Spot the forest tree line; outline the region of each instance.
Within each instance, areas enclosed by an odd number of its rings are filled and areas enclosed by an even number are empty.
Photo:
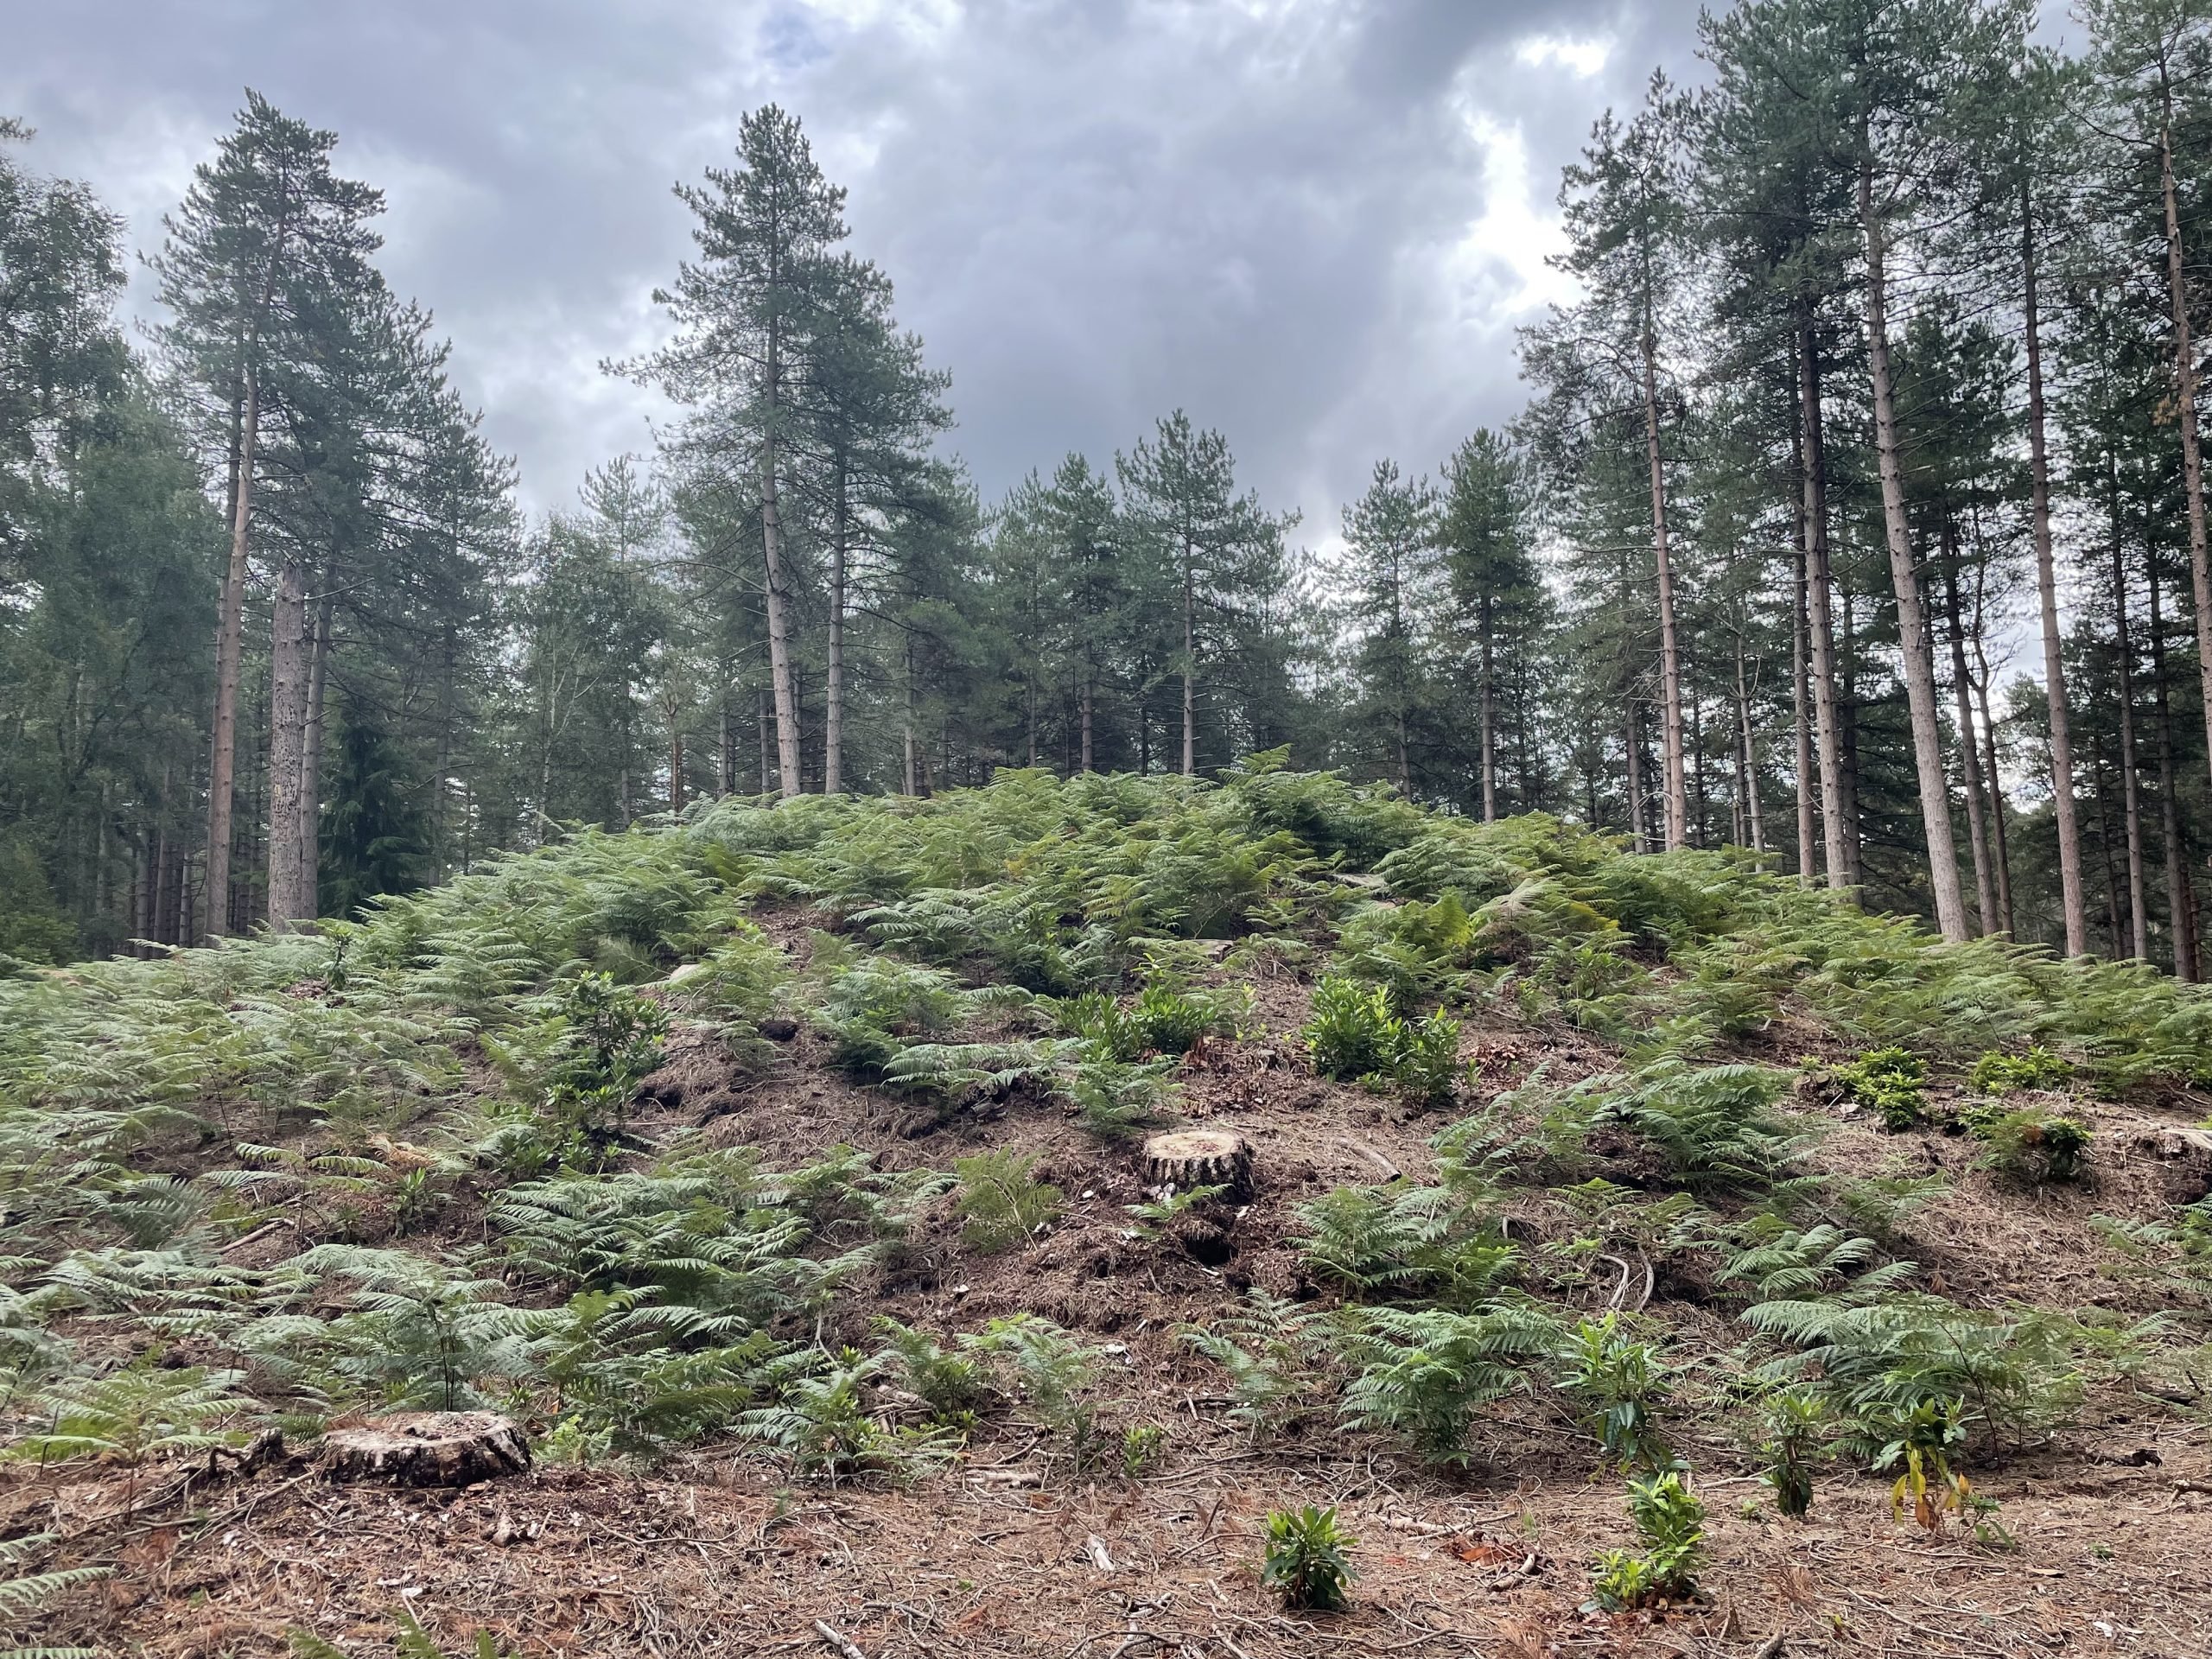
[[[573,507],[532,519],[448,371],[432,319],[378,271],[380,194],[344,175],[336,138],[249,96],[145,257],[161,321],[136,338],[120,321],[124,228],[86,186],[40,174],[20,123],[0,137],[0,956],[40,962],[300,924],[591,825],[619,828],[714,793],[927,792],[1016,766],[1201,774],[1277,748],[1475,816],[1549,810],[1662,848],[1731,846],[1942,928],[2150,958],[2196,978],[2212,747],[2212,606],[2197,412],[2212,179],[2212,9],[2199,0],[2087,0],[2069,48],[2042,45],[2026,0],[1751,0],[1704,21],[1702,81],[1599,119],[1560,194],[1575,299],[1522,335],[1528,408],[1441,457],[1382,461],[1335,524],[1306,526],[1243,484],[1226,438],[1177,410],[1110,456],[1067,455],[986,502],[950,453],[950,379],[898,321],[890,276],[854,251],[843,199],[785,111],[753,111],[730,162],[679,187],[696,251],[654,296],[672,324],[666,346],[606,370],[662,390],[678,408],[652,456],[614,456],[580,481]]]

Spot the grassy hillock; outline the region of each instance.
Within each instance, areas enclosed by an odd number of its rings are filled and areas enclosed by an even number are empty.
[[[1947,947],[1910,922],[1858,913],[1729,851],[1630,856],[1613,840],[1542,817],[1484,826],[1260,762],[1220,782],[1020,773],[939,798],[721,802],[632,835],[583,834],[319,932],[0,980],[0,1389],[20,1578],[0,1602],[81,1641],[161,1643],[169,1592],[113,1593],[147,1571],[124,1544],[151,1523],[199,1539],[212,1524],[198,1471],[270,1427],[298,1453],[330,1424],[395,1408],[486,1408],[513,1416],[570,1480],[655,1483],[716,1459],[782,1495],[958,1491],[1015,1455],[1044,1491],[1176,1482],[1223,1459],[1249,1459],[1263,1490],[1354,1502],[1372,1485],[1330,1471],[1395,1459],[1394,1492],[1450,1496],[1471,1480],[1613,1482],[1611,1541],[1564,1562],[1532,1619],[1643,1619],[1711,1585],[1728,1479],[1764,1525],[1834,1491],[1897,1491],[1901,1524],[2001,1546],[2017,1533],[1974,1478],[2080,1452],[2113,1423],[2195,1408],[2212,1256],[2204,1168],[2137,1147],[2204,1112],[2212,1000],[2151,971],[1989,942]],[[1135,1173],[1135,1137],[1179,1119],[1235,1126],[1256,1149],[1254,1193],[1146,1191]],[[1309,1586],[1361,1560],[1322,1507],[1269,1528],[1268,1586]],[[262,1632],[329,1626],[313,1598],[270,1603]]]

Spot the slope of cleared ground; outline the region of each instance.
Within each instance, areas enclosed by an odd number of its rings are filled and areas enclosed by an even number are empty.
[[[319,935],[0,980],[0,1150],[10,1288],[0,1295],[4,1637],[22,1645],[168,1655],[464,1650],[478,1633],[513,1653],[1092,1654],[2198,1654],[2211,1631],[2212,1459],[2203,1429],[2212,1258],[2211,1001],[2141,969],[1934,942],[1909,924],[1846,912],[1727,853],[1643,857],[1548,819],[1471,825],[1328,779],[1252,769],[1221,784],[1027,775],[931,801],[721,802],[663,830],[575,838]],[[402,1412],[467,1410],[521,1424],[533,1469],[454,1488],[333,1478],[325,1437]],[[1291,1610],[1261,1577],[1270,1513],[1334,1507],[1354,1578],[1344,1612]],[[1234,1131],[1252,1153],[1248,1190],[1164,1187],[1142,1147],[1168,1124]],[[1684,1554],[1640,1535],[1626,1499],[1670,1468],[1703,1510]],[[1892,1483],[1918,1466],[1925,1497],[1893,1509]]]

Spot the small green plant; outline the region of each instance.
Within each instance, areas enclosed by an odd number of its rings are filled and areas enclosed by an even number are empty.
[[[1218,1185],[1203,1185],[1170,1194],[1165,1198],[1143,1202],[1126,1207],[1135,1225],[1133,1230],[1142,1238],[1154,1241],[1161,1237],[1176,1218],[1190,1209],[1215,1198],[1226,1189]]]
[[[1824,1452],[1826,1408],[1819,1395],[1808,1388],[1777,1389],[1764,1402],[1761,1415],[1764,1435],[1760,1447],[1764,1464],[1760,1478],[1773,1493],[1777,1508],[1785,1517],[1802,1518],[1809,1511],[1814,1497],[1814,1469]]]
[[[1966,1410],[1963,1401],[1924,1398],[1891,1421],[1892,1438],[1877,1452],[1872,1464],[1877,1470],[1901,1469],[1892,1489],[1892,1513],[1901,1522],[1910,1503],[1915,1522],[1929,1532],[1938,1530],[1947,1512],[1966,1516],[1972,1494],[1970,1480],[1951,1461],[1952,1453],[1966,1441]]]
[[[1621,1611],[1661,1601],[1681,1601],[1695,1594],[1697,1577],[1705,1562],[1705,1506],[1688,1485],[1687,1471],[1678,1466],[1629,1483],[1627,1508],[1643,1547],[1640,1553],[1612,1548],[1599,1553],[1592,1580],[1592,1605],[1601,1611]]]
[[[200,1368],[160,1369],[150,1355],[124,1370],[103,1377],[77,1376],[61,1378],[34,1397],[29,1414],[42,1426],[0,1449],[0,1457],[42,1464],[84,1457],[136,1470],[153,1458],[234,1445],[243,1437],[239,1430],[219,1426],[240,1415],[248,1403],[234,1391],[238,1373]]]
[[[1300,1510],[1274,1511],[1268,1516],[1262,1583],[1279,1594],[1287,1610],[1336,1612],[1348,1606],[1348,1590],[1354,1575],[1346,1553],[1358,1542],[1340,1526],[1335,1507],[1324,1510],[1309,1505]]]
[[[1885,1128],[1895,1133],[1910,1130],[1925,1120],[1925,1063],[1903,1047],[1891,1046],[1865,1052],[1856,1060],[1834,1068],[1832,1077],[1844,1097],[1876,1112]]]
[[[1164,1116],[1177,1089],[1168,1076],[1173,1066],[1173,1060],[1122,1060],[1093,1055],[1065,1066],[1060,1073],[1060,1090],[1075,1107],[1082,1128],[1103,1140],[1116,1141],[1127,1138],[1141,1128]]]
[[[876,1321],[888,1344],[884,1357],[895,1365],[907,1389],[925,1402],[938,1422],[960,1427],[972,1424],[989,1390],[982,1363],[970,1353],[947,1351],[927,1333],[886,1315]]]
[[[1431,1462],[1446,1465],[1465,1463],[1472,1455],[1466,1443],[1477,1409],[1521,1385],[1526,1363],[1557,1351],[1558,1326],[1529,1307],[1498,1301],[1471,1315],[1436,1309],[1369,1308],[1341,1339],[1342,1356],[1358,1369],[1344,1395],[1343,1414],[1357,1427],[1402,1433]]]
[[[1345,1080],[1383,1079],[1395,1083],[1418,1105],[1438,1105],[1452,1100],[1459,1077],[1459,1022],[1437,1011],[1417,1023],[1393,1014],[1388,987],[1363,984],[1345,977],[1328,976],[1317,984],[1309,1021],[1301,1032],[1318,1075]]]
[[[1082,1343],[1057,1324],[1036,1315],[1023,1313],[993,1319],[980,1335],[968,1340],[976,1350],[1007,1359],[1020,1392],[1046,1427],[1065,1437],[1078,1472],[1100,1459],[1093,1385],[1101,1350]]]
[[[1129,1020],[1140,1052],[1149,1050],[1165,1055],[1180,1056],[1192,1048],[1214,1024],[1214,1014],[1207,1006],[1163,981],[1146,985],[1129,1011]]]
[[[550,1432],[539,1438],[535,1447],[536,1459],[546,1464],[588,1468],[607,1461],[613,1454],[613,1429],[609,1426],[592,1427],[581,1416],[573,1414],[563,1417]]]
[[[959,1185],[955,1205],[963,1220],[963,1242],[982,1255],[1001,1252],[1032,1237],[1058,1214],[1065,1198],[1059,1187],[1037,1180],[1032,1173],[1043,1155],[1006,1149],[956,1159],[953,1167]]]
[[[563,995],[558,1017],[559,1038],[549,1077],[549,1101],[555,1113],[574,1135],[578,1158],[592,1167],[604,1162],[626,1132],[629,1109],[639,1083],[659,1065],[667,1014],[658,1003],[617,984],[608,974],[584,973],[571,982]]]
[[[1989,1147],[1988,1162],[2009,1177],[2029,1185],[2075,1181],[2082,1175],[2082,1156],[2092,1141],[2092,1130],[2075,1117],[2046,1114],[2031,1107],[2007,1111],[1992,1105],[1968,1110],[1963,1118],[1973,1135]]]
[[[1178,1325],[1175,1333],[1181,1341],[1219,1366],[1227,1375],[1234,1400],[1226,1416],[1247,1427],[1255,1440],[1293,1417],[1318,1384],[1316,1362],[1323,1352],[1322,1314],[1255,1287],[1248,1294],[1247,1309],[1212,1318],[1205,1325]]]
[[[446,1653],[409,1610],[403,1609],[395,1616],[397,1628],[394,1648],[396,1659],[447,1659]],[[287,1632],[287,1641],[296,1659],[353,1659],[345,1650],[307,1631],[295,1629]],[[479,1629],[464,1659],[499,1659],[499,1648],[489,1630]]]
[[[1460,1022],[1438,1011],[1418,1023],[1401,1022],[1390,1058],[1390,1073],[1408,1098],[1422,1107],[1447,1105],[1453,1098],[1461,1071],[1458,1055],[1461,1030]]]
[[[2000,1096],[2021,1090],[2060,1089],[2070,1079],[2074,1070],[2067,1059],[2037,1046],[2016,1057],[1996,1050],[1984,1053],[1974,1065],[1968,1077],[1968,1087],[1978,1095]]]
[[[436,1185],[435,1173],[429,1168],[417,1168],[407,1171],[393,1188],[392,1230],[402,1235],[414,1233],[427,1224],[444,1205],[447,1194]]]
[[[16,1569],[34,1553],[55,1541],[58,1535],[42,1532],[0,1541],[0,1621],[33,1612],[70,1588],[110,1577],[113,1568],[90,1566],[15,1576]],[[95,1649],[89,1648],[42,1648],[0,1651],[0,1659],[94,1659]]]
[[[738,1430],[786,1452],[793,1476],[838,1481],[870,1474],[905,1478],[938,1461],[945,1449],[938,1432],[888,1427],[868,1413],[863,1391],[883,1368],[883,1359],[848,1348],[830,1357],[810,1351],[771,1363],[766,1373],[777,1389],[776,1403],[741,1414]]]
[[[1652,1420],[1652,1412],[1670,1393],[1669,1372],[1649,1344],[1632,1339],[1619,1325],[1619,1315],[1610,1313],[1599,1320],[1582,1319],[1560,1350],[1560,1386],[1576,1398],[1601,1440],[1606,1457],[1624,1471],[1640,1465],[1656,1468],[1664,1459],[1667,1451]]]
[[[1167,1430],[1155,1424],[1137,1424],[1125,1428],[1121,1445],[1121,1465],[1125,1478],[1137,1478],[1157,1464],[1165,1452],[1168,1440]]]
[[[1366,986],[1347,978],[1327,976],[1316,985],[1309,1021],[1300,1032],[1319,1076],[1353,1081],[1383,1071],[1389,1065],[1401,1027],[1390,1009],[1388,990],[1380,985]]]

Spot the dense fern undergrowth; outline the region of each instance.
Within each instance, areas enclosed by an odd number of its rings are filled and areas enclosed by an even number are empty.
[[[911,1274],[925,1221],[956,1215],[961,1251],[1033,1249],[1063,1201],[1018,1141],[898,1173],[843,1145],[791,1167],[687,1129],[640,1130],[636,1096],[674,1025],[705,1026],[768,1087],[786,1059],[762,1027],[800,1021],[848,1076],[950,1124],[982,1098],[1073,1119],[1101,1147],[1178,1115],[1183,1056],[1246,1040],[1289,1041],[1313,1070],[1433,1118],[1434,1179],[1338,1188],[1290,1217],[1308,1295],[1252,1294],[1182,1338],[1187,1363],[1218,1368],[1231,1421],[1258,1440],[1325,1420],[1447,1466],[1474,1456],[1477,1424],[1510,1397],[1549,1394],[1586,1425],[1593,1462],[1660,1472],[1679,1459],[1690,1401],[1728,1421],[1787,1510],[1825,1460],[1896,1474],[1923,1519],[1968,1490],[1953,1471],[2050,1436],[2098,1382],[2184,1361],[2198,1342],[2212,1217],[2193,1206],[2106,1226],[2113,1247],[2170,1280],[2176,1312],[2145,1321],[1947,1300],[1909,1260],[1899,1227],[1941,1180],[1821,1172],[1814,1098],[1860,1103],[1895,1128],[1919,1121],[1931,1077],[1981,1090],[1961,1123],[2008,1179],[2075,1179],[2083,1139],[2064,1092],[2113,1098],[2212,1077],[2212,999],[2139,966],[2069,962],[1995,941],[1947,947],[1910,922],[1857,912],[1730,851],[1631,856],[1614,840],[1545,817],[1479,824],[1260,759],[1219,781],[1022,773],[931,799],[721,801],[633,834],[582,834],[318,932],[0,979],[0,1402],[13,1459],[131,1471],[277,1426],[296,1440],[364,1408],[491,1407],[525,1421],[549,1458],[650,1462],[703,1441],[738,1442],[807,1479],[922,1478],[1010,1416],[1041,1430],[1072,1475],[1135,1474],[1170,1451],[1119,1402],[1100,1346],[1032,1313],[931,1332],[872,1315],[874,1290]],[[1531,1032],[1537,1064],[1500,1090],[1462,1058],[1474,1027]],[[1679,1351],[1658,1283],[1696,1283],[1733,1347]],[[1313,985],[1303,1030],[1265,1032],[1252,985]],[[1205,1190],[1136,1205],[1128,1238],[1160,1249]]]

